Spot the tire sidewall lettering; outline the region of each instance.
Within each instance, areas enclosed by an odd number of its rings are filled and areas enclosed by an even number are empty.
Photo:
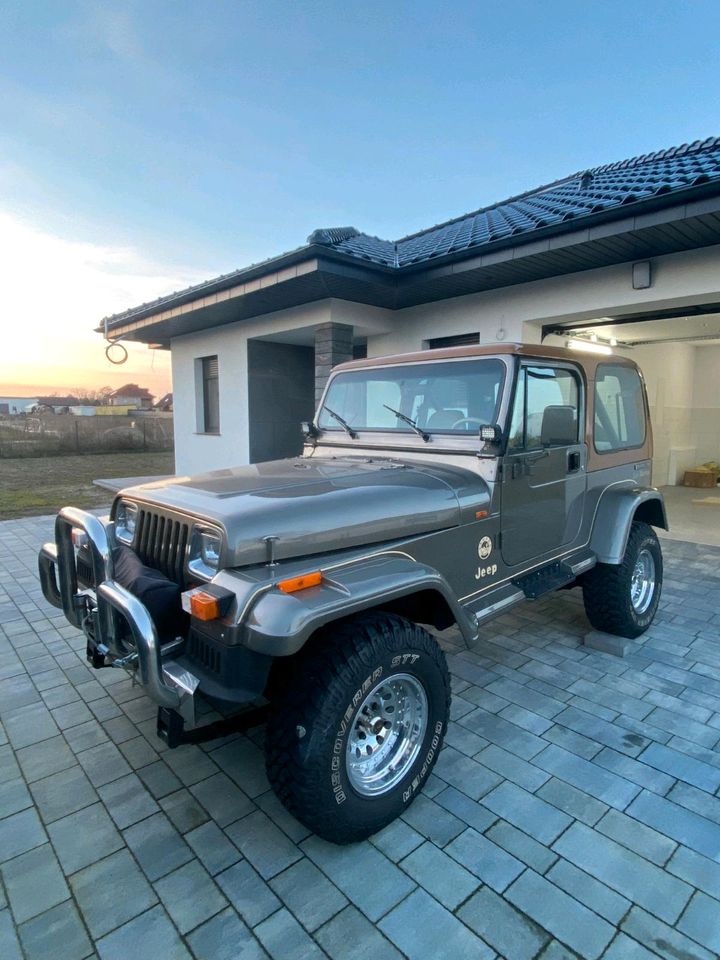
[[[358,707],[367,693],[385,675],[385,668],[379,665],[368,675],[353,693],[338,725],[333,744],[330,762],[330,784],[336,805],[343,805],[348,798],[343,778],[346,774],[344,762],[348,734]],[[432,735],[421,766],[413,776],[409,785],[403,790],[402,797],[403,806],[407,805],[422,786],[433,764],[443,739],[444,731],[444,721],[437,721],[432,730]],[[390,671],[406,669],[421,663],[424,657],[414,651],[393,656],[390,661]]]
[[[422,766],[419,771],[413,778],[410,784],[403,793],[403,803],[408,804],[416,791],[420,788],[431,766],[443,736],[443,723],[439,720],[435,725],[433,736],[429,748]]]
[[[347,799],[342,780],[342,759],[344,755],[346,734],[349,728],[349,724],[357,707],[367,692],[383,676],[383,667],[379,666],[367,676],[358,689],[354,692],[339,724],[334,742],[330,766],[330,781],[335,800],[338,805],[344,803]]]
[[[420,658],[420,654],[414,653],[408,653],[394,656],[391,661],[391,669],[399,666],[414,665]]]

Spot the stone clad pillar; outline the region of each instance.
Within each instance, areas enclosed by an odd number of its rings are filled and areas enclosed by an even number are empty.
[[[317,327],[315,334],[315,400],[318,404],[331,370],[335,365],[352,359],[353,353],[353,327],[347,324],[328,322]]]

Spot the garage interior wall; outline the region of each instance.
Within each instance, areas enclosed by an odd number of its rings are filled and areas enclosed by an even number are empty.
[[[631,350],[616,351],[631,358],[640,366],[646,381],[654,439],[654,450],[652,479],[655,485],[675,484],[682,481],[683,472],[699,462],[699,456],[693,436],[694,405],[693,400],[693,384],[696,360],[699,348],[683,343],[669,343],[635,347]]]
[[[695,356],[693,383],[693,408],[691,430],[692,439],[697,451],[697,462],[701,463],[710,460],[720,461],[720,345],[708,345],[694,348]]]

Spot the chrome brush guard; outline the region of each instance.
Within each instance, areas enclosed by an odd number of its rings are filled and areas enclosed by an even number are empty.
[[[159,706],[178,712],[189,727],[195,724],[194,696],[199,680],[173,660],[163,665],[163,657],[180,652],[185,642],[177,639],[161,646],[155,625],[145,605],[135,596],[113,578],[114,525],[86,511],[65,506],[58,514],[55,525],[55,542],[44,543],[39,556],[39,575],[44,596],[54,606],[62,609],[69,622],[85,632],[88,642],[88,656],[94,666],[119,666],[137,669],[138,678],[148,694]],[[79,530],[86,535],[95,590],[79,590],[73,530]],[[129,651],[121,639],[127,632],[122,629],[123,622],[127,624],[134,648]]]

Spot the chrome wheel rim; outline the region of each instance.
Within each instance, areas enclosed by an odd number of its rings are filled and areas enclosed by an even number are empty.
[[[656,578],[655,561],[649,549],[642,549],[638,555],[631,579],[631,602],[635,613],[641,615],[645,613],[651,604],[655,590]]]
[[[421,683],[413,676],[406,674],[396,674],[381,681],[368,693],[359,708],[348,736],[346,755],[346,771],[351,787],[361,795],[377,797],[390,791],[404,778],[417,758],[427,729],[428,715],[427,696]]]

